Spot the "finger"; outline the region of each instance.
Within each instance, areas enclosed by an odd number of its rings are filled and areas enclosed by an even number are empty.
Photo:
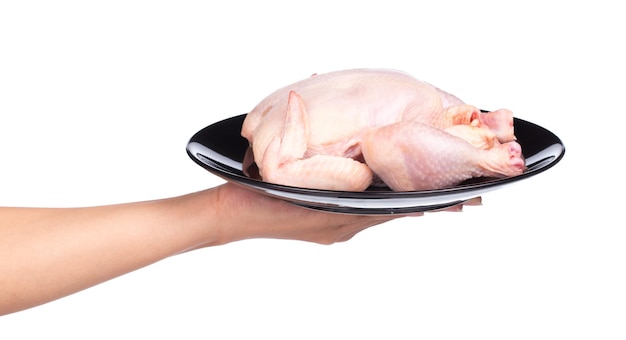
[[[482,198],[481,196],[477,196],[477,197],[472,198],[464,202],[463,201],[463,205],[472,206],[478,206],[482,205]]]
[[[452,206],[435,210],[430,211],[432,212],[462,212],[463,210],[463,204],[459,204]]]

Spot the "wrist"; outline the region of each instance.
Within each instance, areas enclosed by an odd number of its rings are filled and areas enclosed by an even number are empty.
[[[164,213],[164,220],[171,221],[162,227],[166,228],[163,242],[175,243],[179,244],[175,253],[180,253],[195,249],[228,243],[224,238],[221,232],[217,209],[215,188],[205,190],[185,195],[163,200],[157,202],[157,209]]]

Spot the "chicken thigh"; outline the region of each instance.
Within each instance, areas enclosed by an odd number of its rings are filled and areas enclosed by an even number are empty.
[[[396,191],[406,191],[439,189],[452,186],[474,177],[506,177],[521,174],[525,168],[520,145],[515,141],[512,112],[504,109],[485,113],[446,92],[400,71],[370,69],[356,69],[317,75],[277,90],[263,100],[246,116],[241,133],[249,142],[262,179],[272,183],[316,189],[362,191],[372,185],[383,184]]]

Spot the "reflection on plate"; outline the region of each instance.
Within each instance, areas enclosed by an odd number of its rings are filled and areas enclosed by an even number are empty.
[[[515,133],[522,148],[526,161],[527,170],[519,176],[501,179],[485,178],[474,179],[450,188],[436,190],[397,192],[382,188],[372,188],[363,192],[353,192],[311,189],[274,184],[246,176],[243,169],[244,158],[248,149],[248,141],[239,135],[245,113],[210,125],[196,133],[190,140],[187,146],[187,153],[196,163],[212,173],[226,180],[303,207],[327,211],[356,214],[392,214],[418,212],[434,210],[458,204],[491,191],[540,173],[552,167],[562,159],[565,151],[564,145],[558,137],[549,131],[535,124],[516,118],[514,122]]]

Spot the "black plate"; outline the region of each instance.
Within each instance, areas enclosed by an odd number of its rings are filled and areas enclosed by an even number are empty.
[[[371,188],[363,192],[355,192],[309,189],[268,183],[245,175],[243,171],[244,158],[248,149],[248,141],[240,135],[241,126],[246,115],[242,114],[210,125],[195,134],[190,140],[187,146],[187,153],[196,163],[212,173],[226,180],[303,207],[327,211],[356,214],[386,214],[420,212],[439,209],[458,204],[504,186],[538,174],[550,168],[564,157],[565,147],[559,138],[551,132],[535,124],[516,118],[514,122],[515,133],[525,156],[527,169],[524,173],[515,177],[499,179],[487,178],[474,179],[450,188],[436,190],[397,192],[382,188]]]

